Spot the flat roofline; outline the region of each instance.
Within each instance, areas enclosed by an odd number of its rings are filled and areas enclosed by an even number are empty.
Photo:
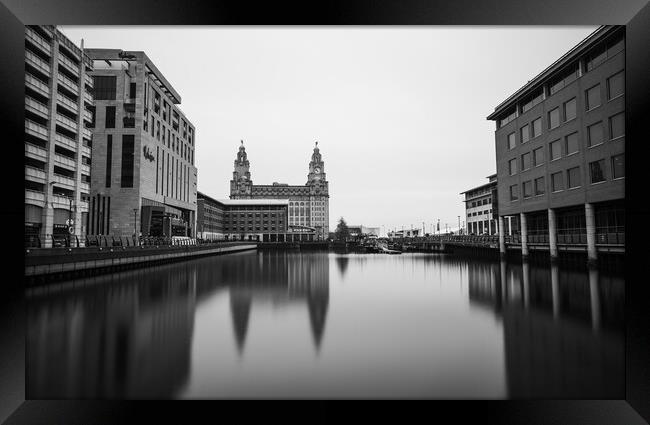
[[[90,58],[94,60],[129,60],[120,56],[120,54],[136,56],[137,59],[143,59],[145,63],[145,67],[149,74],[171,100],[175,104],[181,104],[181,97],[169,82],[158,69],[144,51],[126,51],[119,49],[95,48],[86,48],[84,49]]]
[[[512,106],[513,102],[522,97],[530,90],[539,86],[542,81],[574,59],[600,40],[609,35],[623,26],[617,25],[601,25],[584,39],[579,43],[528,82],[514,93],[499,104],[495,109],[487,118],[489,120],[494,120],[506,109]]]
[[[485,184],[472,188],[460,193],[461,195],[475,190],[483,188],[488,186],[497,185],[497,182],[495,181],[491,182],[489,182]]]
[[[226,205],[288,205],[290,200],[286,199],[219,199],[216,201]]]

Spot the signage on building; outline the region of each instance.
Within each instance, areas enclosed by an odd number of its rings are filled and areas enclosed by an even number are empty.
[[[148,146],[143,146],[143,154],[145,158],[151,162],[152,162],[156,159],[155,158],[152,153]]]
[[[66,223],[68,226],[73,226],[74,224],[74,219],[68,219],[67,218]]]

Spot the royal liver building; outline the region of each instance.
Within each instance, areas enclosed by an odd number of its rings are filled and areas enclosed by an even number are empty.
[[[329,200],[328,185],[324,168],[324,164],[318,146],[318,142],[316,142],[309,165],[309,172],[306,185],[291,185],[280,183],[274,183],[270,185],[254,185],[251,180],[249,163],[244,145],[242,140],[234,165],[233,178],[230,183],[230,199],[289,199],[288,222],[290,227],[299,228],[313,228],[322,239],[327,238],[329,231]]]

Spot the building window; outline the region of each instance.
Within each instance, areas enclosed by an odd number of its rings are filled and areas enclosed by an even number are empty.
[[[112,135],[107,135],[107,141],[106,164],[106,169],[105,184],[106,188],[111,188],[111,179],[112,157]]]
[[[567,186],[569,189],[578,187],[581,185],[580,172],[580,168],[578,167],[574,167],[568,170],[567,171]]]
[[[523,171],[528,169],[531,168],[531,154],[529,151],[521,156],[522,170]]]
[[[559,126],[560,124],[560,114],[559,107],[557,107],[548,112],[548,118],[549,128],[552,129]]]
[[[587,127],[587,136],[588,140],[587,141],[589,147],[597,145],[604,142],[604,138],[603,129],[603,125],[602,121],[591,125]]]
[[[565,121],[569,121],[575,118],[576,118],[577,110],[577,102],[575,96],[574,98],[564,103],[564,119]]]
[[[563,176],[562,172],[556,172],[558,173],[551,174],[551,177],[552,191],[555,192],[563,190]]]
[[[513,132],[507,136],[508,144],[508,149],[512,149],[516,146],[515,133]]]
[[[551,142],[550,142],[549,146],[550,158],[551,161],[558,159],[561,157],[561,145],[560,140],[556,140]]]
[[[623,94],[624,94],[624,71],[622,71],[608,78],[607,80],[608,100],[610,100]]]
[[[577,79],[578,75],[578,64],[576,63],[567,67],[559,76],[552,80],[549,86],[549,91],[550,95],[552,95],[571,83]]]
[[[586,110],[590,110],[600,106],[601,102],[600,93],[600,85],[598,84],[591,88],[586,91],[586,95],[585,99],[586,103]]]
[[[504,118],[499,121],[500,125],[500,127],[502,127],[508,123],[512,121],[516,118],[516,108],[513,108],[509,114]],[[191,132],[190,130],[190,134],[191,136]]]
[[[605,181],[605,174],[604,170],[605,166],[605,161],[606,160],[602,159],[597,161],[591,162],[589,163],[591,183],[596,183],[600,182]]]
[[[520,131],[520,135],[521,143],[526,143],[530,138],[530,133],[529,126],[527,123],[525,126],[521,127]]]
[[[129,98],[131,99],[135,99],[136,97],[136,84],[135,82],[131,82],[129,88]]]
[[[620,154],[618,155],[612,156],[611,160],[612,164],[612,178],[614,179],[621,178],[625,177],[625,167],[624,154]]]
[[[105,127],[106,128],[115,128],[115,124],[116,108],[115,106],[106,106]]]
[[[516,159],[512,159],[508,162],[509,166],[509,175],[513,175],[516,174],[517,170],[517,159],[515,158]],[[473,204],[472,206],[474,206]]]
[[[518,185],[511,185],[510,188],[510,199],[511,201],[515,201],[518,200],[519,196],[519,194]]]
[[[93,94],[94,100],[116,100],[116,76],[101,76],[97,75],[93,77]]]
[[[579,148],[578,141],[578,133],[576,132],[565,137],[565,145],[566,151],[565,149],[566,155],[568,155],[578,152]]]
[[[544,155],[543,148],[541,147],[534,150],[533,151],[533,160],[534,166],[537,166],[543,164],[544,160]]]
[[[533,121],[533,125],[532,129],[533,133],[532,136],[533,138],[538,136],[541,135],[542,131],[542,122],[541,117]]]
[[[133,187],[134,165],[134,135],[128,135],[124,134],[126,135],[122,135],[122,152],[121,183],[121,187],[126,188]]]
[[[624,113],[620,113],[609,118],[610,135],[610,139],[613,139],[624,136],[625,132],[625,126]]]
[[[523,189],[523,196],[524,198],[528,198],[532,196],[532,181],[526,181],[522,183]]]
[[[545,184],[544,177],[540,177],[535,179],[535,195],[543,195],[545,192]]]

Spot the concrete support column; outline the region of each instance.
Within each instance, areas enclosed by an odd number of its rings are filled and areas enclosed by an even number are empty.
[[[47,237],[53,232],[53,219],[54,211],[51,206],[51,202],[46,202],[43,209],[42,224],[40,232],[41,247],[46,248],[52,248],[52,241],[51,236]],[[51,193],[52,189],[51,185],[48,185],[45,189]],[[49,195],[45,197],[48,199]]]
[[[597,260],[596,240],[595,229],[595,217],[593,205],[587,202],[585,205],[586,230],[587,236],[587,242],[588,264],[595,264]]]
[[[549,241],[549,245],[550,257],[552,261],[557,260],[558,256],[557,241],[556,214],[554,209],[548,208],[548,221]]]
[[[521,249],[522,257],[525,258],[528,256],[527,235],[527,226],[526,217],[525,213],[520,213],[520,224],[521,230],[520,228],[521,240]]]
[[[504,221],[503,216],[499,216],[498,219],[498,225],[500,230],[499,233],[499,250],[501,258],[505,257],[506,253],[505,242]]]

